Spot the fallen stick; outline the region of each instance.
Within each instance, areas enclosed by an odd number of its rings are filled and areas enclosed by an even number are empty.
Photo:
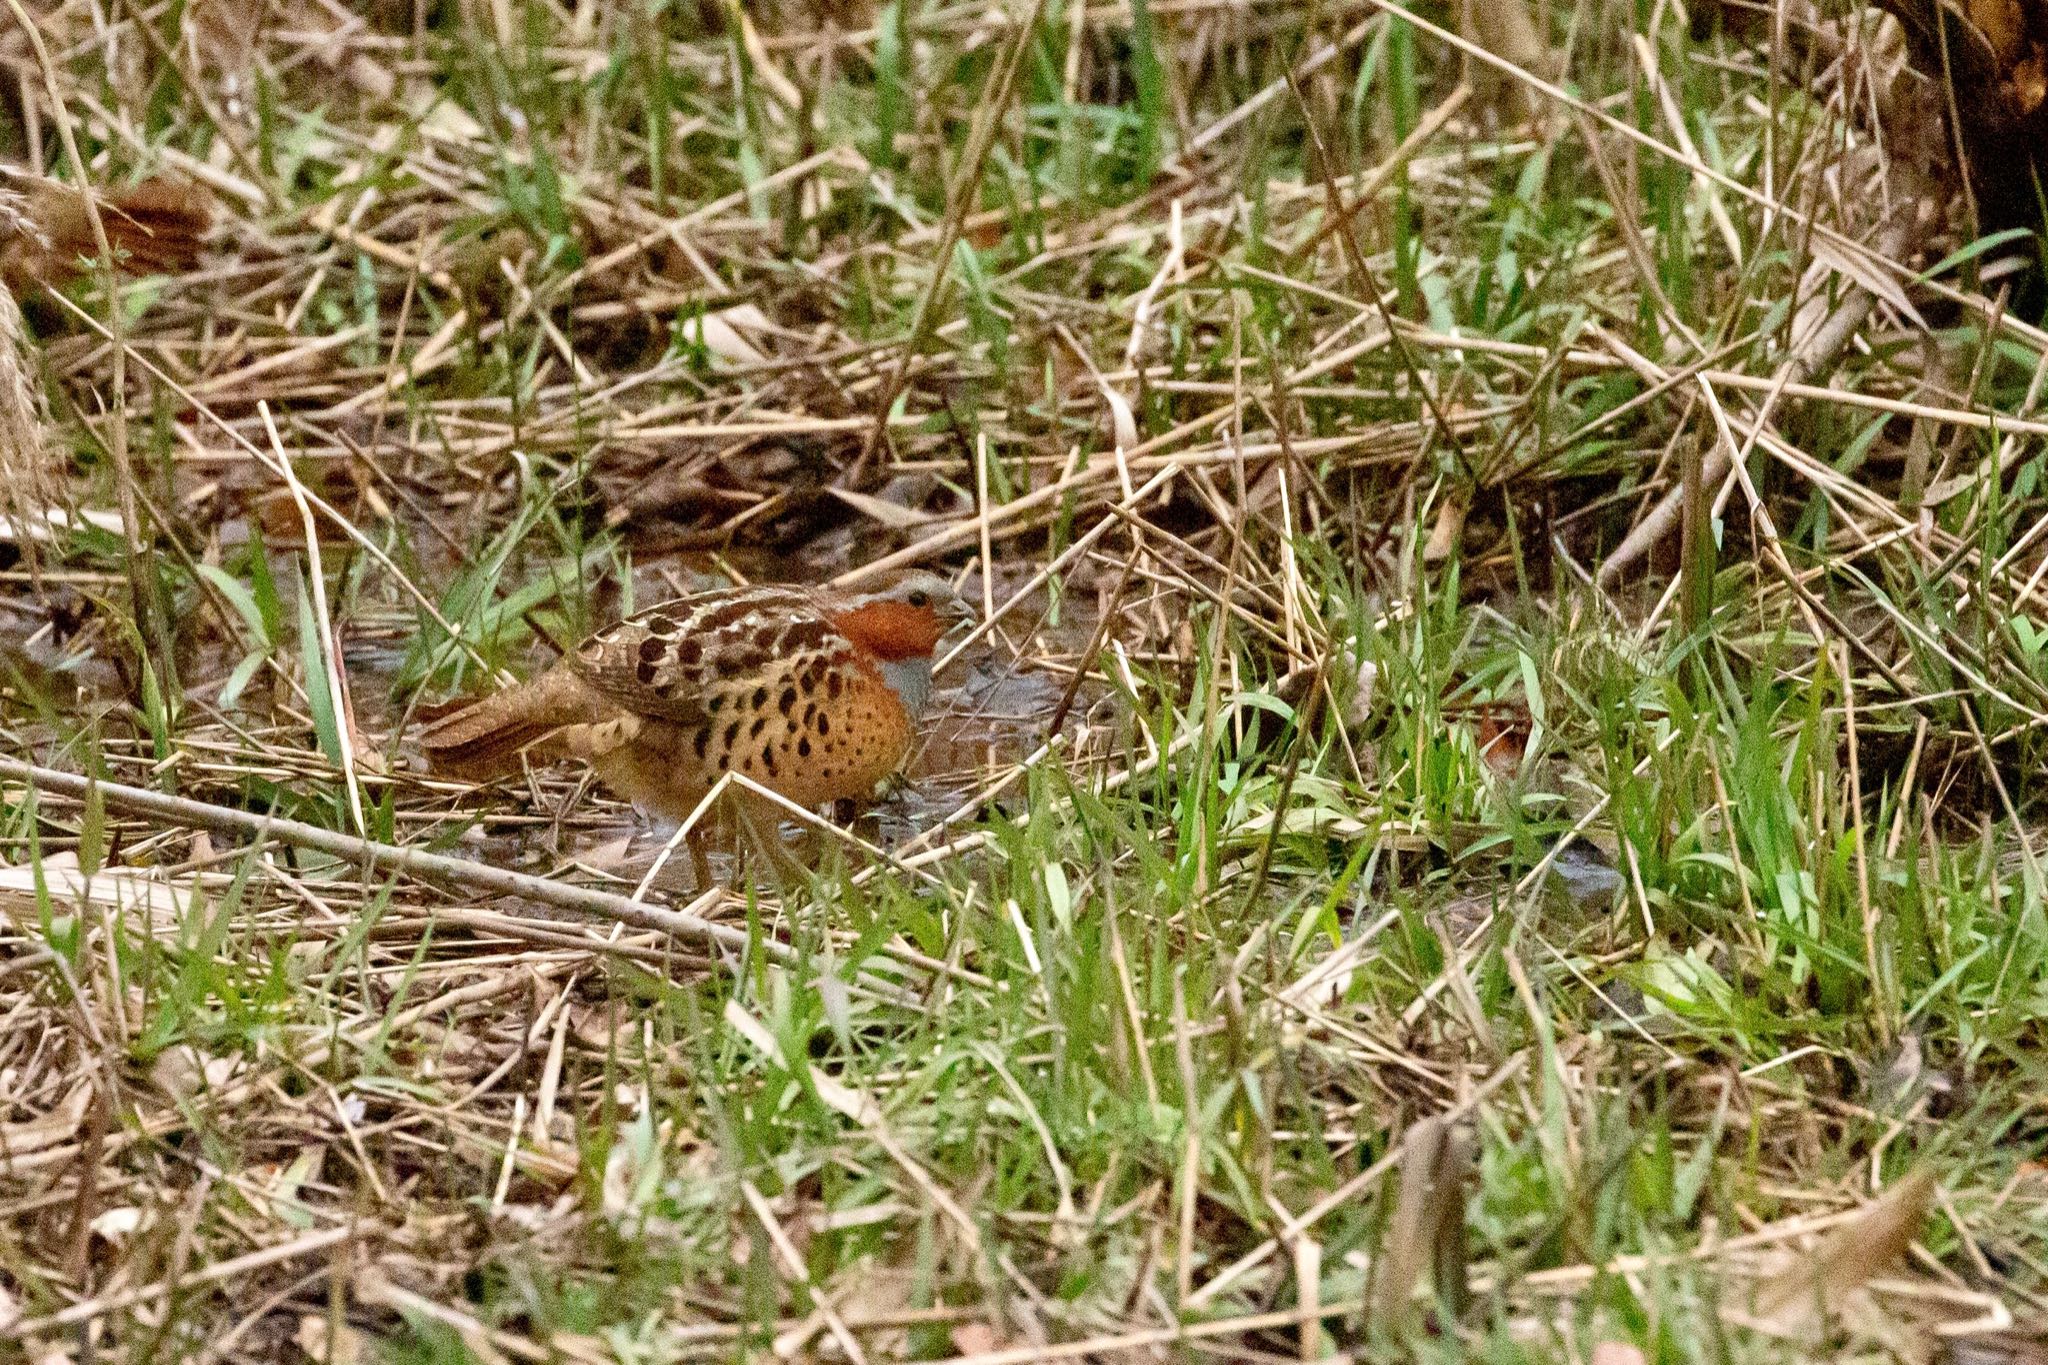
[[[559,882],[436,853],[380,843],[298,821],[221,806],[118,783],[95,779],[0,757],[0,779],[21,782],[39,790],[83,800],[94,786],[108,809],[210,831],[270,839],[417,878],[435,880],[484,894],[520,897],[552,907],[609,919],[718,948],[745,951],[756,944],[747,933],[688,912],[656,907],[615,894]],[[794,963],[796,954],[786,945],[763,938],[757,946],[777,962]]]

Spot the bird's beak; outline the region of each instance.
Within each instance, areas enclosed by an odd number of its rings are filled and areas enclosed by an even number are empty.
[[[975,607],[965,599],[955,596],[940,603],[936,610],[940,619],[947,623],[948,633],[962,625],[977,622],[980,617]]]

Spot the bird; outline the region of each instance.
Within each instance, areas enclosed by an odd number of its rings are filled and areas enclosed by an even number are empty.
[[[935,650],[941,639],[976,616],[944,577],[913,569],[859,590],[787,585],[729,587],[703,591],[647,608],[593,634],[542,674],[428,723],[419,740],[432,771],[482,782],[520,770],[523,760],[581,759],[610,789],[657,817],[686,821],[725,774],[738,774],[802,808],[868,795],[906,761],[931,691]],[[741,825],[776,860],[788,866],[772,804],[743,790],[735,811]],[[694,829],[688,844],[700,889],[712,881],[702,841]]]
[[[17,295],[30,285],[59,286],[78,276],[82,264],[99,253],[84,193],[66,184],[0,164],[0,282]],[[176,274],[194,269],[211,223],[211,210],[203,193],[195,187],[160,175],[121,193],[94,193],[100,220],[119,267],[129,275]]]

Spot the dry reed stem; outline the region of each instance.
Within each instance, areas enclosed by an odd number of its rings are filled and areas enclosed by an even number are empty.
[[[1169,46],[1162,175],[1113,194],[1045,182],[993,207],[1044,135],[998,80],[983,109],[920,108],[909,118],[886,230],[842,232],[835,211],[891,203],[826,106],[805,107],[824,72],[869,79],[882,39],[862,15],[797,32],[777,6],[751,7],[729,42],[632,42],[710,99],[679,99],[665,151],[715,145],[658,192],[646,129],[591,116],[593,78],[622,50],[615,6],[549,7],[546,41],[508,56],[517,6],[479,10],[487,37],[459,54],[322,4],[252,38],[250,60],[310,138],[296,179],[237,123],[211,58],[132,13],[59,5],[45,19],[65,108],[120,169],[164,165],[213,187],[233,216],[213,269],[126,296],[136,325],[105,330],[73,307],[46,363],[59,384],[100,389],[122,368],[167,413],[165,531],[185,561],[246,575],[240,547],[258,523],[275,548],[304,544],[323,592],[324,683],[362,743],[392,763],[335,768],[315,751],[288,651],[263,660],[236,705],[216,686],[241,652],[264,647],[226,596],[207,585],[181,629],[201,663],[187,711],[164,751],[124,714],[98,718],[110,862],[88,876],[84,785],[25,716],[1,769],[49,800],[38,830],[44,899],[25,863],[4,878],[0,1134],[14,1206],[64,1218],[63,1254],[91,1254],[81,1278],[33,1265],[44,1303],[27,1327],[93,1321],[124,1340],[174,1301],[199,1317],[317,1320],[336,1341],[401,1314],[451,1330],[476,1355],[615,1359],[609,1342],[561,1331],[549,1341],[469,1297],[462,1276],[499,1253],[562,1265],[598,1241],[575,1144],[644,1117],[682,1186],[728,1196],[763,1259],[745,1271],[771,1304],[664,1301],[679,1353],[714,1355],[755,1339],[873,1359],[914,1326],[1006,1327],[977,1361],[1343,1345],[1366,1306],[1332,1299],[1345,1218],[1384,1197],[1389,1117],[1419,1103],[1521,1133],[1544,1092],[1606,1094],[1592,1029],[1540,1060],[1526,1039],[1574,985],[1597,994],[1627,950],[1570,940],[1539,897],[1573,847],[1613,831],[1614,793],[1694,757],[1670,731],[1555,822],[1564,834],[1469,917],[1435,926],[1443,971],[1388,990],[1409,948],[1378,901],[1445,830],[1402,803],[1378,712],[1297,740],[1282,801],[1175,824],[1197,756],[1222,784],[1217,735],[1236,759],[1234,800],[1264,776],[1250,745],[1280,679],[1309,679],[1291,714],[1341,712],[1332,677],[1354,631],[1384,643],[1441,607],[1417,572],[1418,521],[1448,505],[1475,578],[1486,550],[1473,509],[1494,498],[1519,514],[1576,481],[1603,484],[1544,547],[1645,659],[1671,638],[1663,607],[1605,594],[1575,557],[1641,508],[1655,540],[1660,450],[1682,423],[1760,466],[1742,492],[1764,533],[1752,549],[1760,573],[1742,606],[1864,649],[1854,683],[1858,778],[1875,788],[1889,711],[1916,708],[1906,785],[1929,798],[1895,812],[1889,845],[1951,808],[1955,766],[1941,747],[1940,705],[1964,690],[2008,707],[2005,732],[1976,737],[1993,758],[2048,718],[2048,699],[2009,648],[1883,590],[1890,574],[1946,591],[1993,617],[2044,602],[2038,533],[1986,562],[1972,533],[1845,472],[1783,410],[1999,434],[2005,447],[1939,491],[1977,498],[2048,426],[1894,359],[1893,296],[1945,300],[1986,334],[2037,348],[2043,335],[1954,287],[1858,245],[1840,199],[1712,165],[1680,74],[1649,41],[1619,51],[1649,118],[1569,95],[1405,9],[1159,0],[1144,8]],[[588,526],[633,547],[640,596],[685,586],[687,570],[858,579],[922,560],[979,573],[989,621],[945,660],[964,713],[985,683],[1051,678],[1059,712],[960,766],[960,780],[914,807],[919,833],[879,840],[826,826],[827,844],[874,861],[814,904],[702,901],[681,914],[567,880],[592,874],[651,891],[638,866],[594,851],[620,830],[555,774],[525,793],[458,793],[405,772],[404,707],[382,712],[389,657],[430,626],[472,674],[531,663],[477,624],[529,583],[563,585],[526,613],[532,634],[569,644],[617,575],[611,558],[574,559]],[[1392,206],[1418,204],[1431,250],[1463,227],[1540,144],[1483,128],[1452,69],[1468,61],[1581,118],[1619,191],[1639,191],[1641,163],[1680,171],[1717,284],[1784,247],[1840,262],[1868,300],[1837,312],[1826,376],[1726,320],[1690,314],[1659,278],[1658,231],[1633,201],[1551,265],[1591,321],[1567,336],[1541,319],[1510,341],[1404,314],[1390,241]],[[1120,1084],[1160,1131],[1117,1152],[1141,1177],[1127,1199],[1075,1151],[1098,1141],[1096,1109],[1061,1114],[1042,1086],[1048,1040],[1064,1038],[1057,956],[1036,975],[1002,959],[1041,931],[1003,901],[1041,870],[1009,865],[1016,826],[1081,827],[1104,802],[1137,827],[1100,865],[1069,866],[1071,909],[1115,901],[1098,982]],[[922,1058],[872,1041],[1026,1020],[1015,1050],[996,1053],[976,1123],[1021,1131],[1043,1198],[1003,1203],[944,1139]],[[145,1064],[138,1045],[164,997],[134,998],[137,946],[239,983],[273,958],[298,975],[291,1008],[213,1056],[198,1026]],[[1701,1267],[1750,1275],[1761,1255],[1835,1216],[1792,1216],[1664,1256],[1528,1271],[1489,1259],[1472,1278],[1512,1311],[1544,1315],[1613,1275]],[[873,1182],[889,1229],[928,1228],[942,1292],[975,1301],[912,1310],[867,1301],[885,1267],[814,1273],[846,1230],[821,1185]],[[1427,95],[1407,136],[1339,125],[1319,87],[1409,24]],[[736,1177],[688,1129],[789,1084],[793,1106],[822,1097],[835,1128]],[[1371,846],[1341,942],[1292,940],[1259,883],[1304,892],[1279,850]],[[1027,7],[911,6],[910,48],[1034,79]],[[1102,82],[1139,19],[1131,4],[1070,6],[1074,43],[1044,75],[1076,106],[1119,100]],[[824,1006],[872,1072],[806,1056],[798,955],[876,951],[843,1002]],[[1275,1092],[1270,1128],[1244,1126],[1244,1151],[1201,1128],[1218,1049]],[[1061,1257],[1102,1243],[1141,1269],[1112,1313],[1047,1292]],[[636,500],[665,471],[715,510],[687,559],[640,551],[672,513]],[[170,132],[142,117],[109,48],[151,54],[182,83]],[[877,908],[913,898],[947,937],[875,948],[860,930]],[[1808,1119],[1794,1091],[1746,1075],[1744,1121],[1767,1138]],[[560,223],[507,211],[507,186],[544,163],[564,172]],[[1571,386],[1629,379],[1626,399],[1559,434],[1550,407]],[[987,278],[1009,350],[957,295],[955,251],[1000,264]],[[1712,1070],[1682,1041],[1630,1024],[1676,1085]],[[1774,1197],[1812,1199],[1811,1167],[1774,1149],[1757,1159]],[[68,980],[42,916],[76,911],[92,955]],[[1692,348],[1649,357],[1630,312],[1639,292]],[[1246,159],[1302,131],[1321,140],[1321,175]],[[532,90],[577,91],[565,128],[504,117]],[[1229,979],[1192,1003],[1147,955],[1199,968],[1212,953]],[[127,1244],[90,1230],[102,1203],[131,1195],[147,1226]],[[749,307],[763,324],[721,351],[689,319]],[[1180,840],[1199,830],[1197,890],[1161,903]],[[216,1343],[222,1360],[292,1349],[260,1325]],[[454,59],[472,57],[500,92],[463,110]],[[1473,1002],[1493,964],[1514,978],[1508,1007],[1490,1018]],[[490,911],[475,902],[503,894],[609,924]],[[1213,1172],[1226,1155],[1253,1169],[1257,1199],[1243,1205]],[[152,1200],[197,1198],[207,1211],[181,1240]],[[686,1018],[703,978],[746,1021]],[[1825,507],[1833,539],[1794,544],[1792,509]],[[460,605],[449,589],[485,553],[502,572]],[[1776,656],[1790,682],[1819,684],[1819,650]],[[1290,1165],[1286,1144],[1321,1141],[1337,1174]],[[1500,601],[1458,603],[1481,634],[1503,630]],[[385,875],[291,865],[284,843]],[[1630,929],[1660,903],[1631,863]],[[184,134],[206,119],[227,147],[216,165]],[[548,231],[584,252],[582,265],[542,264]],[[1772,159],[1823,173],[1826,139]],[[249,813],[295,809],[387,839]],[[855,280],[882,304],[882,323],[850,316]],[[120,1123],[95,1137],[99,1089],[118,1097]],[[809,531],[777,532],[793,509],[830,504]],[[467,828],[475,861],[424,851]],[[1562,1141],[1575,1155],[1596,1126],[1574,1110]],[[602,1224],[655,1249],[672,1230]],[[1735,946],[1760,913],[1739,886]],[[469,1217],[459,1252],[421,1250]],[[465,258],[489,221],[510,243]],[[1681,1143],[1709,1126],[1674,1101]],[[758,933],[702,917],[752,910]],[[247,1267],[246,1289],[193,1266]],[[775,969],[732,970],[758,942]],[[418,1221],[357,1218],[350,1199]]]

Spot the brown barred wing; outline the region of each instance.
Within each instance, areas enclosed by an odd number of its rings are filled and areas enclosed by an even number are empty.
[[[590,638],[571,657],[572,667],[598,691],[634,711],[693,726],[757,708],[754,697],[800,657],[845,649],[847,643],[819,613],[809,595],[785,589],[746,588],[710,592],[649,608]],[[773,705],[773,694],[761,702]]]

